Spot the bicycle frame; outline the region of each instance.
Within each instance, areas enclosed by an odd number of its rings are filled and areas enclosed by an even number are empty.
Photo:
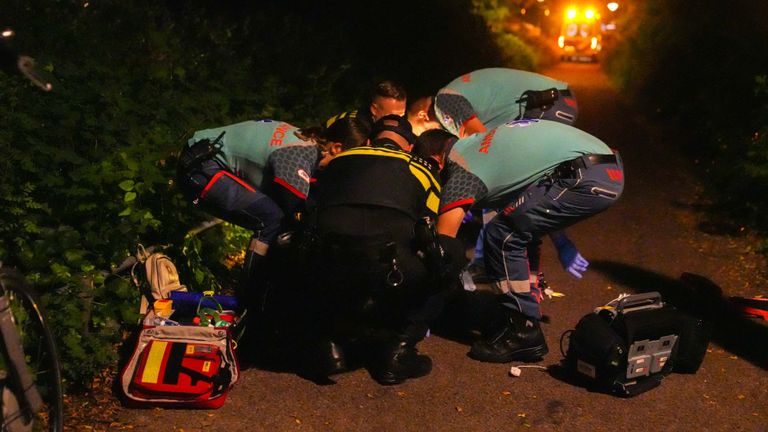
[[[63,428],[63,393],[60,366],[56,347],[45,317],[35,299],[33,294],[24,284],[17,271],[7,272],[0,261],[0,353],[4,362],[5,374],[0,386],[0,427],[4,432],[26,431],[31,429],[41,411],[46,405],[50,405],[52,410],[48,412],[49,430],[60,432]],[[36,372],[28,366],[22,339],[26,335],[14,316],[11,304],[15,299],[10,293],[19,294],[34,313],[36,322],[41,325],[44,350],[50,356],[54,399],[50,404],[47,397],[44,402],[46,386],[42,393],[38,387]],[[12,45],[11,40],[16,35],[12,28],[0,29],[0,71],[19,74],[40,89],[47,92],[52,90],[52,85],[39,75],[35,68],[35,61],[31,57],[18,53]],[[12,276],[16,281],[7,282],[5,276]]]
[[[2,353],[8,369],[8,375],[25,419],[25,424],[32,421],[36,412],[42,407],[43,403],[41,396],[35,384],[33,376],[26,366],[25,357],[21,341],[14,322],[7,293],[4,288],[0,299],[0,336],[2,340]],[[2,425],[5,426],[5,418]]]

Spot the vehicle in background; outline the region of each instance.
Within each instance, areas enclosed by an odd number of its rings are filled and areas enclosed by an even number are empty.
[[[602,48],[602,32],[600,20],[600,14],[593,8],[589,7],[579,8],[572,6],[567,8],[564,14],[563,21],[560,34],[558,38],[558,45],[562,51],[561,54],[561,60],[580,61],[597,61],[598,55]]]

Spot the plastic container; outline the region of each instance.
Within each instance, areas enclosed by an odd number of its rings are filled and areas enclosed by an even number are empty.
[[[213,298],[206,298],[201,301],[204,296],[202,293],[173,291],[170,294],[170,298],[173,302],[174,309],[182,315],[195,315],[199,305],[206,308],[218,309],[220,304],[222,309],[236,311],[240,311],[236,297],[232,296],[214,295]]]

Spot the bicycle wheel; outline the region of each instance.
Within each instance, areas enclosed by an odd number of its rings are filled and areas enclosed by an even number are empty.
[[[5,295],[10,305],[11,320],[22,346],[25,363],[24,367],[31,375],[42,400],[42,407],[32,414],[32,422],[17,420],[13,428],[6,423],[12,420],[6,410],[15,404],[24,408],[25,400],[19,391],[18,373],[14,374],[19,368],[14,369],[9,356],[5,340],[1,341],[4,346],[0,367],[3,373],[0,384],[3,401],[3,430],[34,431],[48,431],[59,432],[63,430],[63,390],[58,353],[46,317],[39,304],[36,296],[18,273],[5,268],[0,268],[0,295]]]

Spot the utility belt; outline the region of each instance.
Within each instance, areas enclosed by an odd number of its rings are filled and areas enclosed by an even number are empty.
[[[341,260],[365,267],[364,271],[372,273],[384,273],[384,281],[388,286],[396,287],[402,284],[406,278],[399,267],[397,245],[388,235],[361,236],[332,233],[326,235],[321,238],[323,253],[334,260]]]
[[[563,162],[555,168],[551,175],[552,178],[577,178],[577,170],[589,168],[594,165],[607,164],[616,164],[618,160],[616,153],[611,154],[587,154],[568,161]]]
[[[388,262],[394,253],[394,243],[389,235],[352,235],[333,233],[329,233],[322,236],[322,243],[327,252],[336,257],[352,258],[356,261],[383,262]]]
[[[178,179],[187,178],[191,179],[197,186],[185,191],[194,204],[198,204],[199,200],[204,198],[215,183],[225,176],[236,182],[249,191],[254,192],[255,188],[242,179],[231,170],[228,165],[216,157],[221,154],[221,141],[224,131],[214,140],[204,139],[184,148],[180,154],[177,169]]]
[[[545,110],[552,106],[555,101],[559,99],[559,92],[557,88],[552,88],[538,91],[534,90],[526,90],[521,97],[514,102],[521,104],[525,104],[526,110],[539,109]],[[567,90],[569,97],[571,91]]]
[[[179,156],[178,169],[179,173],[187,174],[194,170],[199,169],[204,162],[212,159],[221,152],[222,140],[225,132],[222,132],[217,138],[212,141],[208,139],[202,139],[189,146],[185,146]]]

